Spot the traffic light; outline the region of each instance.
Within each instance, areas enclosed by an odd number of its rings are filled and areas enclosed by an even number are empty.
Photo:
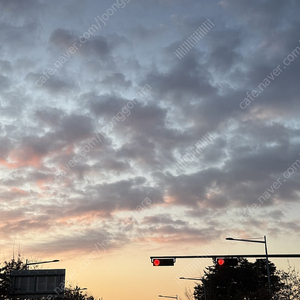
[[[218,267],[227,266],[236,266],[238,263],[238,259],[236,258],[225,258],[219,257],[221,258],[216,258],[216,263]]]
[[[156,258],[152,259],[153,266],[174,266],[175,260],[174,258],[169,259],[161,258]]]

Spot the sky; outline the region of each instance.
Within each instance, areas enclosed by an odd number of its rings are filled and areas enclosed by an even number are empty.
[[[59,263],[43,265],[47,268],[65,268],[68,284],[86,286],[91,294],[104,299],[144,300],[157,299],[159,294],[184,296],[185,287],[193,288],[194,282],[180,281],[179,276],[199,277],[211,263],[210,259],[178,259],[174,267],[152,267],[150,256],[177,255],[265,254],[263,245],[224,240],[229,236],[236,238],[267,238],[269,253],[299,253],[300,109],[299,95],[300,39],[299,1],[241,0],[119,0],[115,1],[51,0],[0,0],[0,181],[0,242],[2,259],[9,259],[15,250],[31,261],[60,259]],[[286,259],[272,260],[282,269],[289,265]],[[298,268],[299,260],[291,258],[290,263]]]

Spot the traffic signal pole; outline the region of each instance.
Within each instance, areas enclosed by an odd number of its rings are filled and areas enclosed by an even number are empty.
[[[231,255],[204,255],[184,256],[151,256],[150,258],[152,263],[154,259],[176,259],[191,258],[189,259],[196,258],[208,258],[215,259],[220,257],[225,258],[241,258],[245,257],[250,258],[266,258],[266,254],[262,255],[258,254],[252,254],[238,255],[235,254]],[[268,254],[268,258],[300,258],[300,254]]]
[[[300,258],[300,254],[268,254],[267,250],[266,241],[265,242],[265,248],[266,254],[262,255],[260,254],[253,254],[235,255],[237,254],[231,255],[205,255],[183,256],[152,256],[150,257],[152,265],[155,266],[173,266],[176,261],[176,259],[181,259],[187,258],[191,259],[196,258],[208,258],[216,260],[218,265],[218,260],[223,262],[219,264],[221,265],[226,264],[226,260],[235,262],[237,258],[264,258],[266,259],[268,280],[270,296],[271,298],[271,287],[270,278],[269,263],[268,259],[271,258]],[[205,299],[206,297],[206,290],[205,292]]]
[[[271,296],[271,280],[270,275],[269,264],[267,248],[266,236],[264,236],[265,251],[266,255],[266,259],[267,273],[268,278],[269,292]]]

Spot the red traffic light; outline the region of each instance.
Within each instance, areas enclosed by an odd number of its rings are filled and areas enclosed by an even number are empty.
[[[224,258],[220,257],[222,258],[216,258],[216,262],[217,266],[236,266],[238,263],[238,259],[233,257]]]
[[[174,266],[174,263],[175,259],[171,258],[172,259],[156,258],[152,260],[153,266]]]
[[[160,264],[160,260],[158,259],[154,259],[153,264],[155,266],[159,266]]]

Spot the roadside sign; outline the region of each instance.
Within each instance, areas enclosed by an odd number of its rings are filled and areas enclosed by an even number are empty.
[[[65,269],[49,269],[45,270],[19,270],[11,271],[9,275],[11,279],[11,292],[10,296],[14,298],[38,298],[50,296],[55,296],[59,297],[63,296],[64,292],[65,278]]]

